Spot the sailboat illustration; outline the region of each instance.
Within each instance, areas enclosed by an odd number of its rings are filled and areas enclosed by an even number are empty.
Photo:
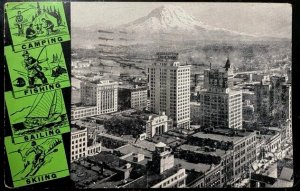
[[[66,119],[66,114],[62,114],[64,105],[63,102],[63,97],[61,91],[57,90],[54,90],[56,91],[39,94],[36,98],[31,109],[25,118],[25,120],[23,123],[27,130],[28,129],[38,129],[40,128],[54,126],[63,123]]]

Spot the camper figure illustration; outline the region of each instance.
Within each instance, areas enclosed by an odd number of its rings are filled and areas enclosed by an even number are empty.
[[[69,34],[68,28],[64,12],[63,3],[59,2],[25,2],[11,2],[6,4],[7,17],[10,31],[14,45],[26,44],[26,49],[31,48],[36,48],[27,43],[30,41],[37,41],[45,39],[61,37],[60,42],[65,41],[70,39]],[[16,49],[23,49],[21,46]],[[55,40],[58,41],[58,39]]]

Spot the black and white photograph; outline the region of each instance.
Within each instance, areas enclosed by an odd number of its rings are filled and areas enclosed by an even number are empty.
[[[292,5],[288,3],[154,2],[103,2],[71,2],[71,79],[72,85],[70,171],[73,186],[80,189],[115,188],[287,188],[294,186],[292,123]]]

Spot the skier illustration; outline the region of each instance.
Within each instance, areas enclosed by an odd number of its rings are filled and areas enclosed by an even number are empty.
[[[62,143],[62,141],[56,138],[50,138],[45,141],[39,145],[34,141],[32,141],[29,145],[29,149],[27,145],[24,149],[19,149],[16,151],[10,152],[12,153],[16,152],[20,154],[24,165],[24,168],[16,174],[15,173],[14,177],[18,176],[22,174],[23,177],[33,176],[39,171],[41,167],[50,162],[51,160],[52,159],[48,157],[53,153],[58,152],[58,150],[57,146]],[[30,155],[32,155],[33,153],[33,159],[31,159]],[[25,155],[21,153],[25,151]]]
[[[45,150],[42,146],[38,145],[37,145],[35,141],[32,141],[31,146],[31,148],[27,150],[27,151],[23,157],[23,161],[26,161],[26,158],[30,155],[28,154],[34,153],[34,158],[32,162],[32,166],[30,171],[32,172],[36,167],[42,165],[44,162],[45,154]]]
[[[24,57],[25,68],[27,69],[28,73],[28,75],[29,87],[33,87],[36,85],[34,85],[36,78],[40,79],[41,80],[43,85],[48,84],[47,77],[46,79],[44,72],[43,74],[42,68],[39,64],[48,60],[48,58],[47,58],[43,60],[39,60],[34,58],[29,55],[28,51],[25,50],[22,56]]]

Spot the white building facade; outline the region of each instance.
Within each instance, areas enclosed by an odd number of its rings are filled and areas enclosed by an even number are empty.
[[[202,109],[200,117],[202,126],[214,127],[218,127],[238,129],[242,129],[242,111],[243,113],[242,90],[234,90],[231,88],[233,84],[232,80],[233,76],[232,70],[228,69],[220,68],[222,69],[215,69],[205,70],[204,73],[205,78],[204,81],[204,87],[207,89],[200,91],[200,97],[201,109]]]
[[[164,133],[168,131],[168,123],[170,123],[170,118],[169,120],[168,115],[167,117],[163,111],[161,115],[153,115],[149,116],[149,118],[146,122],[146,129],[147,137],[153,137],[155,135],[159,135]]]
[[[87,128],[81,129],[80,130],[76,128],[72,128],[71,131],[71,162],[75,161],[83,157],[86,157],[87,153]]]
[[[117,111],[118,101],[118,91],[117,82],[110,82],[109,80],[99,81],[100,80],[93,82],[81,82],[81,102],[83,106],[84,107],[76,108],[72,108],[71,115],[72,119],[79,119],[85,117],[115,112]]]
[[[167,60],[159,60],[148,68],[149,81],[150,95],[150,111],[155,113],[164,112],[172,119],[176,128],[190,128],[190,65],[182,65],[178,62]]]

